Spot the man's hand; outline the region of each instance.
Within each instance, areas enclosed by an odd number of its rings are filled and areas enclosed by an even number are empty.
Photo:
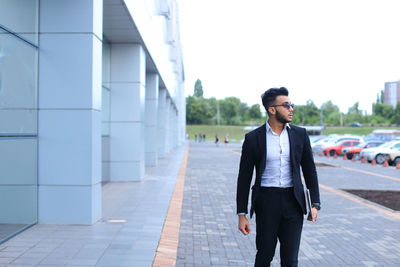
[[[311,218],[311,214],[309,213],[307,217],[308,222],[309,221],[316,222],[317,220],[318,215],[318,211],[317,208],[313,207],[312,210],[313,214],[313,218]]]
[[[239,217],[238,229],[245,235],[249,234],[251,231],[249,222],[245,215],[241,215],[237,216]]]

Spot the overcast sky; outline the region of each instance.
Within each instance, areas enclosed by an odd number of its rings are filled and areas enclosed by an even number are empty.
[[[360,108],[371,113],[372,104],[376,99],[378,92],[384,88],[384,82],[400,80],[400,0],[240,0],[178,0],[182,43],[186,81],[186,95],[192,95],[195,82],[197,78],[201,79],[205,97],[215,97],[219,99],[229,96],[236,96],[249,105],[260,103],[260,96],[267,88],[284,86],[289,89],[292,102],[296,104],[305,104],[309,98],[319,107],[323,103],[331,99],[345,113],[357,100],[360,104]]]

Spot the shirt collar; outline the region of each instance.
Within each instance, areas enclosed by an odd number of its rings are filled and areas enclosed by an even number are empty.
[[[267,132],[270,131],[272,132],[272,129],[269,124],[268,119],[266,122],[266,128]],[[286,128],[292,129],[291,128],[289,123],[285,123],[284,131]]]

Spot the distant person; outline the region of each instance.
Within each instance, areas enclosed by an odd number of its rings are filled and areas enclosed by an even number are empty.
[[[217,133],[215,137],[215,142],[216,146],[218,146],[220,142],[218,135]]]
[[[206,139],[206,134],[203,134],[203,140],[205,143]]]
[[[268,115],[268,121],[262,126],[246,134],[242,149],[237,185],[237,213],[239,217],[238,228],[245,236],[251,232],[249,221],[246,216],[248,204],[249,193],[254,167],[256,168],[256,177],[252,191],[250,215],[256,214],[256,245],[257,251],[255,261],[255,266],[269,266],[274,256],[278,238],[280,242],[280,250],[281,266],[298,266],[298,255],[304,216],[307,212],[300,170],[301,166],[307,187],[310,191],[312,205],[313,219],[309,213],[308,220],[316,221],[320,205],[319,188],[317,174],[309,139],[305,129],[289,124],[292,120],[294,106],[289,99],[287,89],[282,87],[268,89],[262,96],[262,102]]]
[[[224,140],[225,147],[229,142],[229,136],[230,135],[226,134]]]
[[[199,143],[203,142],[202,141],[202,135],[203,134],[199,133]]]
[[[195,142],[197,142],[197,134],[195,134]]]

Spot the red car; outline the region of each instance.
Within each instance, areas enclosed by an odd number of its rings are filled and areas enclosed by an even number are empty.
[[[343,140],[338,143],[332,146],[326,147],[323,151],[324,155],[326,155],[327,156],[329,152],[329,156],[340,155],[342,154],[342,149],[346,147],[352,147],[357,145],[361,142],[357,140]]]

